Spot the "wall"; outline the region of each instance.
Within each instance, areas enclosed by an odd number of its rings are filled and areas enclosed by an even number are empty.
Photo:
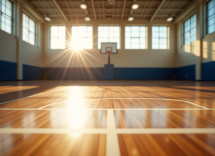
[[[200,80],[201,78],[201,50],[200,43],[201,45],[200,38],[200,34],[199,36],[201,26],[200,23],[200,16],[199,3],[197,3],[196,5],[189,10],[183,14],[187,14],[185,18],[184,18],[179,22],[177,24],[177,61],[176,59],[178,69],[177,70],[177,74],[179,79],[186,80]],[[192,42],[185,45],[184,46],[183,33],[183,23],[194,14],[196,14],[196,40]]]
[[[32,45],[22,40],[20,41],[21,43],[20,52],[21,58],[20,60],[22,68],[23,68],[22,77],[23,80],[32,80],[36,79],[37,80],[42,78],[42,74],[43,60],[42,46],[40,42],[40,44],[34,45]],[[39,38],[41,43],[43,40],[41,36]],[[40,27],[42,28],[42,24]]]
[[[215,81],[215,32],[214,31],[213,33],[206,35],[204,39],[203,40],[203,52],[202,69],[202,80],[210,80]]]
[[[38,16],[31,7],[26,3],[21,3],[20,6],[20,21],[22,21],[22,17],[23,13],[24,13],[36,22],[36,38],[35,45],[32,45],[22,40],[22,34],[23,33],[19,34],[19,51],[18,68],[19,70],[18,79],[29,80],[41,79],[42,77],[43,57],[43,48],[42,50],[43,39],[42,35],[43,31],[43,25],[40,19],[36,17]],[[19,29],[19,32],[22,32],[22,26],[22,22],[18,25],[21,26]]]
[[[17,71],[16,60],[16,38],[12,35],[5,32],[1,30],[0,31],[0,66],[0,80],[16,80]]]
[[[177,58],[176,60],[178,69],[177,70],[177,74],[180,79],[187,80],[215,80],[215,33],[212,33],[207,35],[206,32],[206,22],[202,22],[207,20],[206,19],[206,2],[208,1],[202,2],[200,1],[195,4],[195,6],[190,9],[186,12],[183,13],[188,15],[183,19],[181,21],[177,23]],[[196,36],[196,41],[193,42],[185,45],[183,45],[183,22],[193,14],[196,14],[197,19]]]
[[[42,39],[43,24],[38,20],[30,13],[26,12],[27,5],[20,2],[14,2],[14,15],[15,19],[13,23],[14,28],[13,29],[13,34],[9,34],[1,30],[0,31],[0,48],[1,46],[0,55],[0,80],[8,80],[37,79],[41,79],[42,75],[42,69],[43,63],[42,58],[43,60],[42,53],[42,45],[43,37]],[[36,45],[32,45],[22,40],[22,16],[24,11],[32,18],[36,21],[37,35],[36,33],[37,37]],[[34,69],[37,68],[37,70]],[[28,76],[31,75],[30,77]]]
[[[198,40],[195,41],[185,45],[183,45],[183,31],[182,26],[183,28],[183,22],[181,22],[177,24],[177,43],[178,41],[177,48],[177,57],[176,61],[177,65],[177,74],[179,79],[184,80],[198,80],[201,78],[199,77],[200,71],[200,41]],[[196,67],[194,68],[190,68],[191,66]]]
[[[87,68],[85,69],[92,68],[96,69],[99,68],[104,68],[104,64],[108,63],[107,55],[101,54],[99,49],[97,49],[97,27],[100,25],[117,25],[121,27],[121,44],[117,54],[111,54],[111,62],[117,70],[114,72],[121,72],[121,77],[119,78],[117,75],[117,79],[129,79],[127,77],[131,72],[131,68],[135,69],[138,68],[146,68],[149,70],[140,70],[146,75],[152,75],[161,69],[167,70],[169,72],[164,72],[162,77],[157,77],[157,79],[165,79],[172,76],[172,70],[175,66],[175,57],[176,53],[175,48],[175,26],[173,23],[169,23],[163,20],[156,20],[150,23],[148,21],[138,20],[134,20],[133,22],[129,22],[126,20],[121,20],[119,25],[119,20],[112,19],[114,20],[107,19],[103,20],[102,19],[96,20],[91,19],[91,21],[87,22],[83,20],[74,21],[70,21],[69,25],[89,25],[93,26],[93,49],[89,50],[84,50],[80,53],[76,53],[69,49],[68,45],[66,50],[54,50],[50,49],[50,41],[49,36],[50,30],[50,26],[55,25],[66,25],[63,21],[59,20],[53,20],[45,25],[44,29],[45,35],[44,60],[44,66],[49,72],[54,71],[56,72],[58,70],[51,70],[57,68],[61,68],[62,71],[67,68],[71,70],[64,71],[69,72],[74,68],[79,69]],[[148,48],[143,50],[124,50],[124,27],[127,25],[143,25],[147,26],[148,30]],[[151,27],[154,25],[160,25],[169,26],[170,33],[169,36],[169,45],[170,45],[169,49],[163,50],[151,50]],[[71,27],[68,25],[67,34],[68,43],[71,37],[70,32]],[[139,72],[132,73],[136,75],[135,77],[139,77]],[[54,77],[50,75],[50,80]],[[46,72],[43,74],[51,74]],[[59,75],[57,73],[51,75]],[[65,77],[62,75],[62,80]]]

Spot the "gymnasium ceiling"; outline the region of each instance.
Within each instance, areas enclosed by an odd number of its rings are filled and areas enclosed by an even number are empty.
[[[178,16],[183,10],[195,0],[136,0],[140,7],[136,10],[132,10],[131,7],[134,0],[115,0],[113,5],[109,4],[107,0],[85,0],[87,7],[86,11],[80,8],[80,4],[83,0],[27,0],[40,14],[42,16],[48,14],[51,19],[64,19],[68,20],[73,19],[84,19],[87,13],[92,20],[101,19],[113,18],[111,19],[127,19],[131,13],[135,19],[146,19],[151,21],[154,19],[166,19],[170,14],[174,17]]]

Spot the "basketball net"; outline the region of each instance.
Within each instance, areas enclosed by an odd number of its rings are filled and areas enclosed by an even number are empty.
[[[108,54],[112,53],[110,52],[112,51],[107,51]]]

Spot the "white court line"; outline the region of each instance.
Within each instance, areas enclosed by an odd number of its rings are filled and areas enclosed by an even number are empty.
[[[0,134],[70,134],[74,133],[85,134],[105,134],[107,135],[106,146],[106,155],[109,156],[120,156],[119,142],[118,139],[117,134],[206,134],[204,133],[211,134],[215,134],[215,128],[146,128],[136,129],[138,128],[132,129],[116,129],[115,125],[115,121],[113,111],[113,109],[109,109],[107,113],[107,129],[97,129],[79,129],[73,130],[75,129],[57,128],[0,128]]]
[[[123,108],[113,108],[115,109],[111,108],[110,109],[108,108],[103,108],[99,109],[95,108],[85,108],[82,110],[132,110],[130,111],[135,110],[207,110],[205,111],[210,110],[215,110],[215,108],[204,109],[198,108],[168,108],[170,109],[166,108],[125,108],[127,109]],[[46,109],[30,108],[0,108],[0,110],[33,110],[37,111],[46,110],[68,110],[68,108],[58,108]],[[73,110],[77,109],[75,108],[71,109]],[[77,108],[78,110],[80,109],[78,108]]]
[[[118,129],[117,128],[116,133],[121,134],[167,134],[165,133],[172,134],[186,134],[191,133],[195,134],[202,133],[214,133],[215,135],[215,128],[144,128],[142,129]]]
[[[60,103],[64,103],[62,102],[56,102],[58,103],[54,103],[46,105],[42,107],[36,108],[38,109],[42,109],[51,105],[54,105]]]
[[[118,141],[116,130],[114,117],[113,110],[108,110],[107,115],[107,134],[106,151],[106,156],[120,156],[119,146]]]
[[[94,134],[105,134],[107,133],[107,129],[77,129],[61,128],[0,128],[0,134],[3,133],[26,133],[35,134],[33,133],[38,134],[57,134],[70,133],[74,133],[87,134],[85,133]]]
[[[188,103],[192,105],[193,105],[206,109],[211,109],[206,107],[205,107],[191,102],[182,100],[172,99],[158,98],[98,98],[96,99],[80,99],[83,100],[98,100],[113,99],[119,99],[117,100],[122,99],[146,99],[161,100],[167,100],[178,101]],[[51,103],[53,104],[49,104],[38,108],[38,109],[42,109],[48,106],[58,104],[56,103]],[[61,103],[67,102],[65,101],[63,102],[58,102]],[[79,100],[78,98],[77,101]]]
[[[61,89],[60,87],[59,89],[57,89],[45,92],[36,94],[29,96],[25,96],[27,97],[20,98],[13,100],[8,101],[0,103],[0,105],[3,104],[4,104],[15,101],[27,98],[39,95],[51,92]],[[83,83],[79,83],[71,86],[73,86],[78,85],[86,82],[81,82]]]
[[[130,129],[101,129],[81,129],[73,130],[75,129],[57,128],[0,128],[0,134],[11,133],[15,134],[17,133],[21,133],[21,134],[25,133],[34,134],[58,134],[71,133],[90,134],[106,134],[110,133],[121,134],[190,134],[211,133],[215,134],[215,128],[142,128],[136,129],[138,128]],[[114,142],[112,142],[110,143],[114,144]],[[114,155],[115,156],[115,154],[111,155],[113,156]]]

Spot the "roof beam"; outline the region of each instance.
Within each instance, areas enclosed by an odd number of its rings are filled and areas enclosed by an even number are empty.
[[[50,5],[48,3],[50,2],[45,3],[45,4],[50,10]],[[55,13],[53,9],[52,8],[51,11],[54,15]],[[56,17],[57,16],[53,17],[56,18]],[[57,10],[59,13],[58,9]],[[45,12],[47,13],[46,10]],[[51,1],[51,3],[52,3],[52,2]],[[57,17],[58,19],[58,16]]]
[[[162,15],[166,13],[166,12],[174,2],[173,0],[172,4],[171,2],[168,7],[166,7],[168,8],[164,10],[163,13],[162,13],[159,15],[157,16],[160,16],[161,19]],[[160,11],[162,10],[161,8]]]
[[[158,0],[153,0],[155,1],[138,1],[138,5],[139,4],[145,3],[143,4],[149,3],[147,4],[152,3],[159,3],[162,1]],[[63,0],[61,1],[57,1],[60,3],[67,3],[65,2],[72,3],[79,3],[81,2],[76,0],[72,1],[69,1]],[[29,0],[29,3],[45,3],[45,1],[39,0]],[[177,3],[177,1],[173,3],[178,4],[188,4],[191,2],[187,1],[178,1]],[[120,1],[116,1],[113,3],[124,3],[124,1],[122,0],[118,0]],[[95,0],[94,3],[103,3],[102,1]],[[172,1],[168,1],[165,3],[172,3]],[[104,3],[109,3],[108,2],[108,1],[104,1]],[[86,2],[90,2],[90,0],[86,0],[88,1],[84,1]],[[134,2],[132,1],[127,1],[130,2]]]
[[[126,2],[126,0],[124,0],[122,13],[121,17],[121,21],[123,19],[124,13]]]
[[[66,22],[68,22],[68,20],[66,16],[56,1],[57,0],[53,0],[53,2],[63,17]]]
[[[147,9],[143,17],[144,19],[148,11]],[[151,4],[150,2],[148,8],[149,9],[151,5]],[[142,16],[141,15],[141,17],[142,17]]]
[[[144,4],[143,8],[139,17],[140,19],[142,15],[145,8],[145,5],[147,4]]]
[[[173,15],[177,10],[176,8],[171,14],[173,17]],[[177,8],[180,8],[182,4],[183,5],[182,3],[181,5],[179,4]],[[182,10],[184,10],[183,8]],[[176,16],[178,16],[177,14]],[[174,16],[173,18],[175,18]]]
[[[88,10],[87,9],[83,9],[85,10],[85,14],[88,15]]]
[[[103,1],[102,6],[103,4],[103,13],[105,19],[105,9],[104,4],[104,0],[101,1]]]
[[[114,18],[114,12],[115,8],[114,10],[115,6],[115,3],[113,3],[112,12],[112,18]]]
[[[165,2],[167,0],[162,0],[162,1],[157,9],[153,15],[150,20],[151,23],[155,17]]]
[[[93,10],[95,21],[97,19],[95,9],[93,0],[91,0]]]
[[[83,13],[81,14],[77,14],[78,17],[82,17],[87,15]],[[49,14],[49,16],[61,16],[61,14]],[[132,16],[137,17],[139,17],[139,15],[137,12],[136,14],[132,14]],[[64,14],[68,17],[72,17],[71,16],[73,17],[73,15],[71,14]],[[154,14],[148,13],[146,14],[144,15],[146,16],[151,16]],[[118,13],[114,14],[115,16],[121,16],[121,13],[116,14]],[[107,14],[106,15],[106,16],[110,16],[114,15],[111,13]],[[164,14],[162,15],[159,16],[165,16],[166,17],[170,14]],[[124,15],[124,16],[128,16],[131,14],[127,13],[125,14]],[[89,16],[93,16],[93,14],[88,14]],[[174,14],[172,15],[176,15],[178,14]],[[43,15],[45,15],[44,13]]]
[[[132,15],[133,11],[133,10],[132,6],[130,9],[130,13],[129,16]],[[132,1],[135,2],[136,2],[136,0]]]
[[[71,11],[71,9],[77,11],[83,10],[81,8],[77,8],[71,7],[73,8],[68,9],[70,8],[60,8],[64,11]],[[42,11],[51,10],[59,10],[56,8],[36,8],[36,10]],[[168,8],[164,9],[165,8],[159,10],[168,11],[182,11],[183,9],[176,8],[174,9],[169,9],[171,8],[167,9]],[[158,8],[148,8],[150,9],[146,8],[142,8],[143,12],[145,10],[153,11],[157,9]],[[104,10],[110,10],[106,8],[107,9],[103,8],[95,8],[95,10],[104,11],[102,10],[106,11]],[[123,9],[121,8],[111,8],[114,9],[116,11],[120,11]],[[131,8],[125,8],[125,11],[131,10]],[[93,8],[86,8],[89,10],[93,10]]]
[[[68,9],[70,12],[71,13],[73,12],[70,10],[73,10],[76,17],[77,18],[78,18],[75,10],[70,8],[69,4],[67,2],[66,5],[67,5],[69,9]],[[72,6],[73,8],[73,5]]]
[[[184,9],[184,11],[183,11],[175,18],[174,23],[175,25],[177,23],[185,17],[189,12],[195,8],[197,3],[202,0],[194,0],[193,2]]]
[[[35,16],[35,18],[36,18],[43,23],[45,23],[44,17],[42,17],[40,13],[26,0],[21,0],[19,1],[23,2],[25,9],[31,13],[31,14]]]

